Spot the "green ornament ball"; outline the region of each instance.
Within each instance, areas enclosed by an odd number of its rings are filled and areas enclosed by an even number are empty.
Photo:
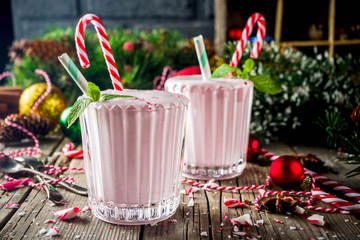
[[[73,142],[81,142],[81,128],[79,119],[77,119],[73,125],[68,128],[67,127],[67,120],[69,116],[72,106],[70,106],[63,111],[60,117],[60,125],[63,132],[65,136],[69,138]]]

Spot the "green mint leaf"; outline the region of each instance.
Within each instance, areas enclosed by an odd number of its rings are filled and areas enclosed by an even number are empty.
[[[227,76],[227,75],[232,73],[232,72],[236,71],[237,68],[233,67],[228,64],[223,64],[220,66],[213,72],[212,77],[213,78],[221,78]]]
[[[251,72],[251,71],[254,67],[255,63],[253,59],[250,58],[246,60],[245,63],[244,71],[247,70],[245,71]]]
[[[82,98],[78,100],[77,100],[72,107],[67,120],[67,128],[69,128],[79,117],[85,110],[90,103],[94,101],[93,100],[89,98]]]
[[[135,98],[134,96],[124,95],[108,94],[101,94],[100,100],[98,101],[103,101],[119,98]]]
[[[249,78],[253,83],[255,88],[260,91],[274,95],[279,93],[283,91],[282,90],[279,84],[269,77],[260,75],[255,75],[257,76],[250,76],[250,78]]]
[[[100,97],[100,90],[98,86],[91,82],[88,82],[87,93],[87,95],[95,101],[99,101]]]
[[[243,71],[241,75],[241,78],[244,79],[250,79],[250,75],[249,72]]]
[[[245,79],[249,79],[250,78],[250,74],[249,74],[253,68],[255,64],[254,60],[253,60],[249,58],[245,62],[245,66],[241,75],[241,78]]]

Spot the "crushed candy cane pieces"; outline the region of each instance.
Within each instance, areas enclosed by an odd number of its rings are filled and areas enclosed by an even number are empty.
[[[54,223],[57,221],[53,219],[48,219],[44,221],[44,224],[50,223]]]
[[[274,219],[274,222],[278,223],[282,223],[283,222],[277,219]]]
[[[248,233],[244,232],[236,231],[233,232],[234,235],[246,237],[249,236]]]
[[[229,221],[234,225],[250,226],[253,225],[251,219],[250,214],[245,214],[239,217],[230,219]]]
[[[315,225],[322,226],[324,226],[325,225],[324,216],[317,214],[313,214],[313,215],[307,218],[307,221]]]
[[[256,225],[261,226],[263,226],[264,222],[264,220],[257,220],[256,223]]]
[[[20,204],[16,202],[11,203],[7,204],[3,207],[6,209],[16,209],[20,208]]]
[[[246,207],[246,204],[243,202],[242,202],[239,200],[227,197],[224,197],[224,205],[231,208]]]
[[[296,206],[293,211],[295,213],[300,215],[304,215],[306,210],[303,208],[299,206]]]
[[[64,209],[54,212],[54,215],[60,219],[61,220],[66,220],[74,218],[80,211],[81,210],[77,207],[72,207],[74,208],[70,208]]]
[[[51,227],[48,231],[45,236],[51,236],[49,237],[54,236],[59,234],[59,233],[58,229],[55,227]]]
[[[204,231],[200,233],[200,236],[205,237],[209,236],[208,235],[206,231]]]
[[[83,213],[85,213],[90,210],[90,207],[88,206],[84,206],[81,211]]]

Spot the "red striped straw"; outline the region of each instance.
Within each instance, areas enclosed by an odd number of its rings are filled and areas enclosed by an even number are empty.
[[[39,97],[33,106],[31,110],[31,114],[33,114],[36,110],[38,106],[48,95],[51,91],[52,87],[51,81],[48,75],[45,71],[38,69],[36,69],[35,72],[36,74],[41,75],[45,78],[47,85],[47,89],[44,93],[44,94]]]
[[[244,49],[256,23],[257,23],[258,28],[257,33],[257,37],[255,43],[251,52],[250,57],[254,58],[258,58],[259,53],[261,49],[265,38],[266,28],[266,21],[263,15],[259,13],[255,13],[251,15],[247,21],[245,28],[243,30],[241,38],[237,44],[237,46],[230,62],[230,66],[235,67],[237,67],[239,63],[243,53]]]
[[[84,35],[86,27],[89,23],[93,24],[97,33],[99,40],[103,53],[110,77],[113,85],[116,90],[122,91],[123,89],[120,76],[115,62],[108,38],[106,33],[105,28],[101,20],[96,15],[92,14],[85,14],[79,21],[76,28],[75,36],[75,40],[77,52],[78,57],[82,68],[87,68],[91,65],[85,48],[85,37]]]

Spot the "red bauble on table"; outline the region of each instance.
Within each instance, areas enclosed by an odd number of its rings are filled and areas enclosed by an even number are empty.
[[[254,135],[250,134],[249,139],[247,155],[247,161],[249,161],[253,160],[258,157],[259,152],[262,148],[262,144],[258,138]]]
[[[287,186],[300,183],[304,176],[303,166],[301,164],[294,156],[280,156],[280,157],[273,161],[270,167],[270,176],[273,183],[280,186]]]

